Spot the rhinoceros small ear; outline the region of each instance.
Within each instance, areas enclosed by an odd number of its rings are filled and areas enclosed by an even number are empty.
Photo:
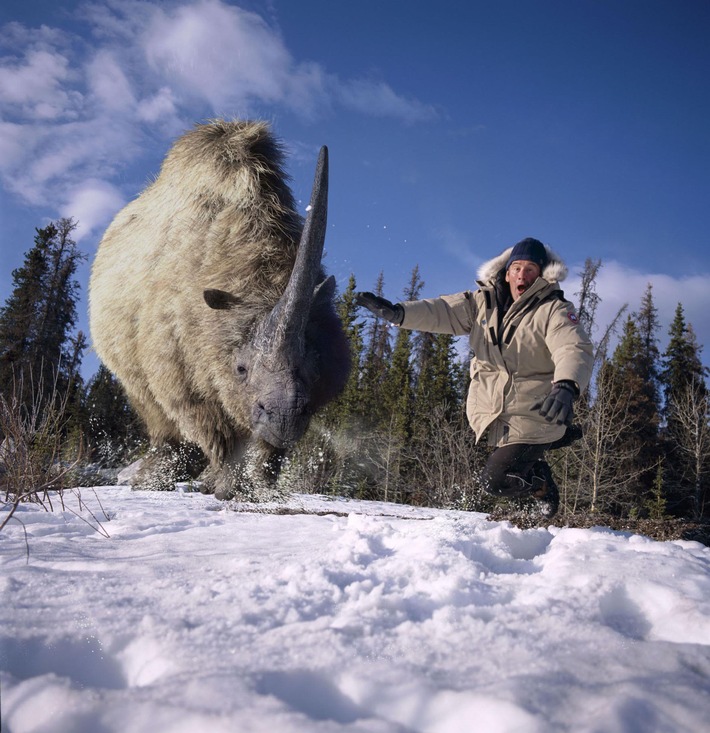
[[[203,292],[203,296],[205,301],[210,308],[218,310],[225,310],[233,308],[241,302],[239,298],[226,291],[215,289],[205,289]]]

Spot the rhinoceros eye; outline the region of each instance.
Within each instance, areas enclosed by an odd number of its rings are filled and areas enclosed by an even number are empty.
[[[246,366],[242,364],[237,364],[235,368],[236,375],[239,380],[242,381],[246,379],[248,375],[248,370]]]

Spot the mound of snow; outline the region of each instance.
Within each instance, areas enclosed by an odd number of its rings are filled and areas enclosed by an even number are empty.
[[[251,733],[438,733],[700,731],[710,719],[710,549],[694,542],[661,542],[605,529],[538,528],[523,531],[476,514],[297,495],[275,514],[223,503],[197,493],[136,492],[123,486],[82,490],[83,512],[49,513],[24,505],[0,535],[0,676],[3,729],[15,733]],[[109,537],[96,531],[97,520]]]

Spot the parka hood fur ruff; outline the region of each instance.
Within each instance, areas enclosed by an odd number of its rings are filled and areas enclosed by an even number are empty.
[[[568,273],[568,268],[559,255],[552,250],[548,245],[544,245],[548,258],[548,262],[541,274],[544,279],[550,283],[555,283],[563,281],[566,277]],[[496,279],[500,271],[505,269],[508,259],[513,251],[513,245],[504,251],[499,255],[482,264],[479,268],[477,273],[479,282],[489,282]]]

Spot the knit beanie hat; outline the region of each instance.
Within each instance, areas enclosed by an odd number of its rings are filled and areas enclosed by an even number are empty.
[[[541,272],[548,262],[548,255],[544,244],[536,239],[528,237],[519,242],[514,246],[506,265],[506,272],[514,261],[529,261],[539,265]]]

